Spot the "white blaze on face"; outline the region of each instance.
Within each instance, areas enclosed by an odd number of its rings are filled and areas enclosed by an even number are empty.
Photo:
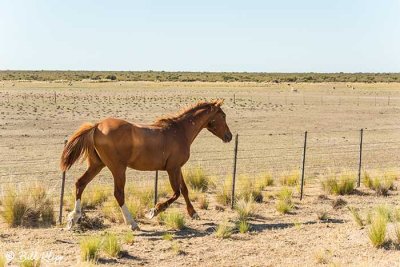
[[[128,209],[125,204],[122,207],[121,205],[121,210],[123,214],[124,220],[126,224],[132,224],[133,221],[134,223],[134,221]]]

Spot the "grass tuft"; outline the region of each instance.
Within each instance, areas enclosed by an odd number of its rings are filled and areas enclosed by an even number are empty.
[[[288,174],[284,174],[280,179],[280,181],[281,185],[286,186],[295,186],[299,184],[300,184],[300,175],[299,171],[292,171],[292,172]]]
[[[365,224],[359,212],[356,208],[352,207],[348,207],[349,210],[352,216],[354,221],[355,221],[358,226],[363,227]]]
[[[378,213],[372,217],[371,224],[368,229],[368,236],[373,246],[377,248],[381,247],[384,244],[385,240],[387,224],[387,218],[383,215]]]
[[[354,191],[355,185],[355,178],[353,175],[345,173],[346,174],[341,174],[339,177],[335,176],[331,176],[322,181],[322,186],[325,191],[331,194],[338,195],[343,195],[350,194]]]
[[[227,222],[222,222],[224,223],[219,224],[216,229],[215,234],[216,237],[219,238],[224,239],[228,238],[232,235],[233,231],[233,228],[229,226]]]
[[[124,243],[129,245],[133,245],[135,241],[135,237],[133,233],[131,231],[127,231],[129,232],[124,233],[123,238]]]
[[[277,193],[276,210],[281,213],[284,214],[286,214],[292,211],[294,207],[292,200],[293,191],[290,189],[286,187],[284,187]]]
[[[240,233],[247,233],[251,228],[250,224],[246,221],[242,220],[244,221],[239,221],[237,226]]]
[[[394,182],[396,179],[396,175],[392,174],[394,173],[387,172],[380,176],[378,176],[372,177],[369,173],[365,172],[364,171],[363,184],[370,189],[374,190],[377,195],[387,196],[389,194],[389,190],[394,190]]]
[[[116,235],[109,233],[107,233],[102,242],[102,248],[105,253],[112,257],[117,258],[121,253],[121,245],[116,236]]]
[[[83,238],[80,243],[81,257],[82,260],[85,261],[96,263],[98,259],[101,247],[101,239],[98,237],[94,236],[90,237],[91,236]]]
[[[185,226],[185,219],[183,215],[177,210],[168,210],[170,211],[160,213],[159,218],[159,220],[163,223],[168,227],[175,230],[180,230],[184,228]]]
[[[251,198],[247,201],[243,198],[236,202],[235,209],[237,212],[239,217],[239,221],[247,221],[254,213],[254,202]]]
[[[162,237],[164,239],[162,240],[168,241],[172,241],[174,237],[175,236],[171,233],[165,232],[167,233],[164,233]]]
[[[207,210],[209,206],[209,202],[207,198],[203,193],[202,196],[201,194],[198,200],[198,205],[200,209]]]
[[[183,176],[189,187],[195,190],[203,192],[207,191],[211,183],[210,176],[206,175],[203,169],[199,167],[197,167],[192,169],[186,170],[183,172]]]
[[[47,194],[45,187],[40,185],[34,185],[18,191],[13,188],[8,189],[3,197],[2,202],[3,209],[0,214],[4,219],[6,223],[12,227],[21,226],[28,227],[49,226],[54,224],[53,202]]]
[[[32,258],[34,259],[24,259],[20,261],[19,266],[24,267],[40,267],[41,265],[41,259],[36,259]]]

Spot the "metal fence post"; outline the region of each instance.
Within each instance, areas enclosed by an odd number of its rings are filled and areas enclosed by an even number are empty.
[[[306,154],[307,136],[307,131],[305,131],[304,138],[303,156],[302,163],[302,168],[301,181],[300,196],[300,200],[302,200],[303,194],[304,180],[305,166]]]
[[[236,173],[237,161],[238,143],[238,134],[236,134],[235,141],[234,155],[233,170],[232,183],[231,206],[232,210],[234,208],[235,196],[235,187]]]
[[[158,170],[156,170],[155,178],[154,191],[155,192],[154,195],[154,205],[156,205],[158,200]]]
[[[360,140],[359,157],[359,163],[358,174],[358,178],[357,187],[360,187],[361,177],[362,160],[362,155],[363,139],[363,129],[361,129],[360,132]]]
[[[59,223],[61,226],[62,222],[63,206],[63,204],[64,193],[65,187],[66,171],[63,171],[62,174],[62,180],[61,189],[60,200],[59,217]],[[64,140],[64,147],[66,146],[67,142],[67,140]]]

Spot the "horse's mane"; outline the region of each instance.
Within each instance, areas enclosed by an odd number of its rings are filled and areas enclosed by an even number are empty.
[[[186,117],[192,114],[196,111],[203,108],[210,107],[219,107],[223,104],[223,100],[217,99],[219,100],[214,100],[209,102],[207,101],[200,101],[195,104],[182,109],[181,111],[174,115],[165,115],[158,118],[154,121],[153,125],[156,126],[163,127],[167,128]]]

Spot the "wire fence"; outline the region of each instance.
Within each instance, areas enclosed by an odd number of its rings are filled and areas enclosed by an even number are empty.
[[[389,129],[369,129],[334,131],[307,131],[307,145],[305,149],[305,132],[282,132],[278,133],[255,129],[239,133],[236,145],[234,141],[228,144],[223,143],[217,138],[205,131],[201,133],[192,146],[190,159],[184,167],[184,170],[200,168],[213,179],[215,186],[214,194],[220,192],[228,183],[233,195],[238,195],[243,188],[243,183],[256,182],[267,174],[271,175],[277,183],[283,176],[295,173],[300,176],[304,175],[304,191],[305,197],[315,193],[322,179],[328,175],[349,172],[360,178],[364,171],[399,171],[400,153],[400,128]],[[54,203],[66,204],[70,206],[73,201],[74,181],[85,172],[85,165],[76,165],[64,175],[59,171],[59,160],[64,144],[64,140],[46,142],[41,139],[27,138],[27,143],[4,143],[0,145],[2,152],[2,159],[0,163],[0,195],[4,196],[12,188],[22,192],[24,188],[36,183],[44,185],[50,196],[54,199]],[[156,172],[141,172],[128,169],[127,174],[127,188],[132,192],[136,190],[149,192],[149,198],[156,198],[155,185]],[[83,195],[90,194],[91,190],[103,191],[112,196],[113,188],[112,174],[105,168],[88,186]],[[168,175],[163,171],[159,171],[157,182],[160,193],[168,184]],[[59,212],[63,210],[56,206],[55,211]],[[65,190],[63,184],[63,176],[65,179]],[[297,192],[302,198],[303,192]]]

